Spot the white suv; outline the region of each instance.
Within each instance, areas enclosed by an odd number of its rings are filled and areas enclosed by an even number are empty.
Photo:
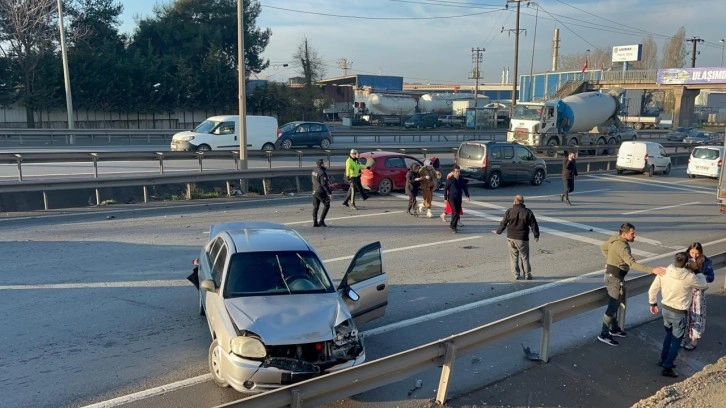
[[[690,178],[694,178],[697,176],[703,176],[711,178],[719,178],[724,154],[724,147],[718,146],[700,146],[694,148],[689,158],[687,170],[687,173]]]

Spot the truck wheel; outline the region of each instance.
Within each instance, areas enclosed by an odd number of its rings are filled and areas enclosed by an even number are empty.
[[[643,129],[643,124],[641,123],[635,123],[633,126],[633,127],[635,130],[639,130]]]
[[[611,137],[608,141],[607,155],[614,155],[616,152],[616,145],[620,143],[615,137]]]
[[[538,169],[539,170],[536,170],[530,183],[535,186],[540,186],[543,182],[545,178],[545,174],[542,170]]]
[[[272,151],[274,150],[274,146],[273,144],[268,142],[263,145],[261,150],[264,151]]]
[[[494,189],[498,188],[500,186],[501,182],[501,176],[499,172],[493,172],[489,177],[486,183],[489,188]]]
[[[546,151],[546,156],[551,157],[555,156],[555,150],[559,143],[557,139],[555,138],[550,138],[547,143],[548,148]]]
[[[596,156],[603,155],[608,155],[608,150],[605,146],[607,145],[607,141],[603,138],[602,137],[597,139],[596,144],[595,154]]]

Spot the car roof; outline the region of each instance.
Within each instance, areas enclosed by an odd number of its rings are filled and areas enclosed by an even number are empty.
[[[370,151],[368,152],[363,152],[359,153],[359,156],[370,157],[374,158],[379,157],[407,157],[419,160],[415,157],[411,155],[398,152],[382,151]]]
[[[212,225],[210,229],[210,238],[214,237],[220,234],[227,234],[229,238],[233,243],[237,252],[291,251],[306,251],[311,249],[308,243],[295,231],[283,225],[269,222],[251,221],[245,221],[241,222],[231,222],[222,224]]]

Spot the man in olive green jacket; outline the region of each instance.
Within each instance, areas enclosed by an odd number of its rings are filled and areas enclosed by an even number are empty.
[[[600,334],[598,340],[608,345],[615,346],[619,344],[613,337],[626,337],[626,333],[619,325],[617,318],[617,311],[622,300],[627,296],[625,292],[624,279],[630,269],[642,272],[662,275],[666,272],[664,267],[653,268],[637,263],[631,253],[630,243],[635,241],[635,227],[629,223],[623,223],[620,228],[618,234],[613,236],[599,247],[606,260],[605,282],[609,298],[608,305],[604,315]]]
[[[344,206],[348,207],[350,201],[350,208],[357,210],[355,203],[355,190],[357,189],[364,201],[368,198],[362,186],[360,177],[362,169],[366,166],[358,162],[358,151],[352,148],[348,158],[346,161],[346,166],[345,175],[348,179],[350,184],[348,193],[343,203]]]

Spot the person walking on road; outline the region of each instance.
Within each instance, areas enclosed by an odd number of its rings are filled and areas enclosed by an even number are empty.
[[[364,201],[368,199],[368,197],[363,188],[360,179],[361,170],[365,167],[363,164],[359,163],[357,150],[351,149],[349,156],[346,161],[345,175],[348,179],[350,184],[348,193],[343,203],[344,206],[348,207],[350,202],[350,208],[357,210],[355,203],[355,193],[356,188]]]
[[[637,263],[631,253],[630,243],[635,242],[635,226],[626,222],[621,225],[618,233],[600,245],[600,250],[606,259],[605,282],[609,299],[602,323],[601,332],[597,339],[606,344],[617,347],[619,343],[612,337],[627,337],[626,332],[618,325],[617,312],[622,301],[627,296],[624,285],[624,279],[630,269],[660,275],[665,274],[665,268],[661,267],[653,268]]]
[[[433,196],[437,181],[436,172],[431,164],[431,160],[425,159],[423,167],[419,169],[419,175],[422,177],[421,182],[421,188],[423,200],[423,203],[419,204],[418,212],[423,214],[423,209],[426,208],[426,216],[429,218],[433,217],[431,209]]]
[[[453,175],[447,181],[444,192],[444,197],[450,206],[452,211],[452,218],[450,224],[450,228],[453,233],[458,233],[458,226],[462,205],[463,196],[466,196],[468,202],[470,202],[470,197],[467,186],[467,180],[461,177],[460,170],[460,166],[454,166]]]
[[[522,195],[515,195],[512,208],[507,209],[501,222],[497,230],[491,231],[499,236],[507,228],[507,242],[509,250],[510,260],[510,270],[514,280],[520,280],[520,261],[522,265],[522,272],[527,280],[533,280],[529,255],[529,233],[531,228],[536,243],[539,239],[540,235],[539,227],[533,212],[524,205],[524,199]]]
[[[693,273],[685,268],[688,257],[686,252],[675,253],[674,264],[669,265],[663,276],[657,276],[649,288],[648,295],[651,314],[657,314],[659,310],[657,302],[657,294],[661,291],[662,316],[665,329],[665,334],[659,364],[663,368],[661,375],[674,378],[679,376],[673,369],[686,329],[687,315],[692,303],[694,290],[705,290],[708,286],[705,275],[699,272]]]
[[[563,191],[560,195],[561,197],[561,201],[566,201],[568,205],[572,205],[569,198],[569,193],[574,192],[574,184],[575,178],[578,174],[576,164],[575,153],[571,151],[563,161],[562,167],[562,171]]]
[[[686,326],[686,333],[682,345],[687,350],[694,350],[697,346],[699,340],[705,331],[706,323],[706,305],[705,290],[693,288],[693,300],[687,317]],[[705,278],[707,283],[713,282],[715,278],[712,261],[704,255],[701,243],[695,242],[688,247],[687,252],[689,259],[685,267],[694,273],[702,273]]]
[[[418,212],[416,212],[416,199],[421,183],[425,180],[424,176],[421,176],[419,172],[419,163],[413,162],[410,166],[406,176],[405,192],[408,197],[408,204],[407,213],[418,217]]]
[[[312,171],[313,207],[313,227],[326,227],[325,218],[329,210],[332,197],[332,192],[329,186],[329,182],[324,161],[320,159],[316,162],[317,168]],[[321,202],[323,205],[323,210],[318,221],[318,213]]]

